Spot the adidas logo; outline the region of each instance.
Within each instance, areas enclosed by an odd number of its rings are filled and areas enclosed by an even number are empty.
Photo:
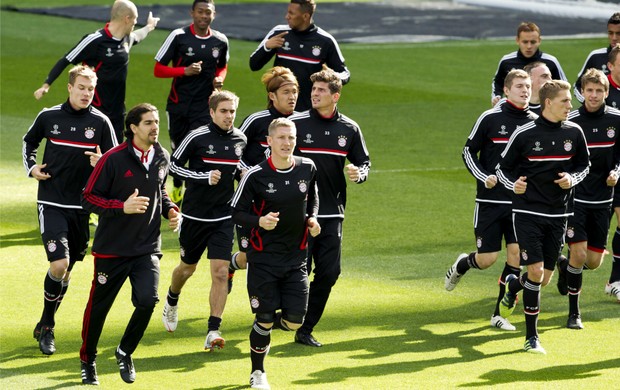
[[[132,174],[131,170],[128,169],[125,173],[124,176],[126,178],[133,177],[133,172]]]

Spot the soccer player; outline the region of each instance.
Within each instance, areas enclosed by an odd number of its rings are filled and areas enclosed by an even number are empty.
[[[175,29],[164,42],[155,57],[154,76],[161,78],[173,78],[167,101],[167,110],[170,140],[173,153],[190,130],[207,124],[210,120],[208,105],[209,99],[214,90],[222,88],[227,71],[227,64],[229,57],[227,36],[210,28],[216,14],[213,0],[195,0],[190,11],[193,23],[186,27]],[[183,183],[180,178],[174,177],[172,190],[170,196],[172,201],[179,204],[183,197]]]
[[[539,96],[539,91],[542,85],[548,81],[552,80],[551,72],[545,63],[540,61],[536,61],[525,66],[523,69],[527,72],[531,79],[532,87],[529,105],[529,110],[538,115],[541,113],[541,106]]]
[[[519,249],[512,227],[511,193],[503,186],[498,184],[495,170],[505,146],[512,133],[518,128],[538,117],[527,109],[531,91],[531,80],[524,70],[516,69],[509,72],[504,83],[504,92],[507,98],[504,103],[484,112],[475,123],[462,152],[463,159],[467,168],[476,180],[477,190],[474,223],[477,250],[470,253],[462,253],[445,275],[445,287],[446,291],[452,291],[465,273],[470,269],[486,269],[496,262],[500,251],[503,237],[506,243],[507,255],[506,263],[499,279],[499,293],[494,313],[491,318],[491,326],[504,330],[515,330],[514,326],[499,314],[499,305],[504,295],[506,277],[510,274],[520,276]]]
[[[312,86],[310,76],[322,69],[323,64],[334,70],[344,85],[350,80],[350,73],[346,66],[345,61],[337,42],[332,35],[314,24],[313,15],[316,8],[315,0],[291,0],[287,10],[286,19],[289,25],[277,25],[268,33],[250,57],[250,69],[254,71],[262,69],[275,55],[274,66],[281,66],[289,68],[295,75],[299,83],[299,97],[296,107],[296,111],[305,111],[312,107],[310,98]]]
[[[132,290],[131,297],[135,308],[115,353],[122,380],[127,383],[134,383],[136,376],[132,356],[144,334],[158,299],[159,263],[161,256],[161,216],[168,218],[170,229],[177,230],[179,222],[178,208],[170,200],[165,190],[165,185],[169,167],[169,153],[158,143],[159,127],[159,117],[157,108],[147,103],[142,103],[131,109],[126,116],[126,141],[102,156],[84,188],[82,202],[84,208],[100,215],[92,250],[94,258],[94,277],[83,320],[82,337],[83,342],[80,351],[82,384],[99,385],[96,368],[97,346],[107,314],[125,281],[129,278]]]
[[[519,49],[502,57],[499,63],[492,85],[492,93],[491,102],[493,106],[502,98],[503,82],[510,69],[522,69],[531,62],[540,61],[544,62],[550,70],[553,79],[560,79],[566,81],[566,77],[557,58],[549,54],[541,52],[539,48],[541,41],[541,34],[540,29],[535,23],[529,22],[522,22],[518,27],[516,41]]]
[[[608,79],[602,71],[592,68],[584,73],[580,81],[581,95],[584,99],[583,104],[579,109],[570,113],[568,119],[582,127],[587,142],[591,164],[589,174],[575,189],[574,215],[569,216],[566,233],[566,240],[570,249],[570,257],[568,261],[564,258],[557,263],[559,274],[565,276],[557,281],[560,293],[567,292],[569,300],[569,314],[566,326],[571,329],[583,329],[579,306],[583,269],[596,270],[602,263],[608,237],[613,191],[620,174],[620,111],[605,105],[605,99],[608,95],[609,85]],[[564,286],[560,285],[560,281],[564,281]]]
[[[244,176],[232,200],[234,222],[251,229],[250,245],[248,249],[248,295],[255,318],[249,338],[252,367],[250,381],[251,388],[269,389],[264,367],[264,360],[269,350],[272,328],[289,331],[298,329],[304,320],[308,299],[308,278],[306,270],[308,233],[314,237],[320,233],[321,228],[316,218],[319,205],[318,192],[316,184],[316,167],[310,159],[293,155],[297,139],[295,124],[286,118],[276,118],[269,124],[267,142],[271,151],[270,157],[248,171]]]
[[[570,83],[560,80],[553,80],[544,84],[539,92],[542,106],[541,116],[513,133],[508,142],[496,171],[499,182],[514,193],[512,204],[514,230],[519,244],[521,265],[527,267],[527,272],[518,277],[514,275],[506,276],[506,292],[500,306],[500,313],[505,319],[514,310],[517,294],[522,289],[526,329],[525,352],[546,354],[540,342],[537,327],[540,302],[540,287],[548,283],[551,277],[563,243],[567,217],[572,214],[572,188],[584,180],[589,171],[589,159],[586,141],[582,130],[578,125],[566,120],[571,109]]]
[[[69,64],[76,64],[81,63],[89,66],[96,71],[98,78],[97,86],[92,104],[110,118],[119,143],[123,140],[126,82],[129,59],[129,52],[133,45],[138,43],[146,38],[150,31],[154,30],[159,20],[149,13],[146,27],[133,31],[139,13],[134,3],[128,0],[116,0],[112,7],[110,20],[105,27],[83,37],[77,45],[73,48],[55,64],[41,87],[34,92],[35,99],[39,99],[48,92],[51,85]]]
[[[70,275],[75,262],[83,260],[89,240],[88,212],[82,209],[80,198],[81,191],[101,154],[117,145],[112,125],[105,115],[91,105],[98,76],[87,66],[80,65],[70,69],[68,87],[69,96],[66,102],[41,111],[23,138],[23,163],[28,176],[38,180],[37,204],[41,236],[50,265],[44,280],[44,302],[42,316],[32,332],[43,354],[50,355],[56,351],[54,333],[55,315],[69,286]],[[42,139],[47,139],[42,163],[37,165],[37,151]]]
[[[360,128],[357,123],[339,112],[337,105],[341,96],[342,84],[338,74],[327,68],[312,75],[312,110],[290,116],[299,131],[301,140],[297,146],[298,153],[313,160],[318,170],[317,182],[321,201],[318,217],[322,230],[321,236],[309,239],[309,259],[307,264],[308,276],[313,269],[314,276],[310,286],[308,309],[303,325],[296,331],[295,342],[314,347],[323,346],[312,336],[312,331],[319,321],[324,311],[332,288],[340,275],[341,265],[342,226],[346,204],[346,179],[357,184],[363,183],[367,180],[371,164],[369,154]],[[345,166],[346,159],[351,162]],[[342,171],[346,169],[346,178]]]
[[[616,186],[612,206],[618,223],[612,241],[612,247],[613,255],[612,268],[609,280],[605,287],[605,293],[613,297],[620,303],[620,187]],[[609,74],[607,75],[609,83],[609,93],[606,99],[606,105],[620,109],[620,46],[616,46],[609,52],[608,63]]]
[[[603,71],[606,75],[609,74],[608,63],[608,58],[612,49],[620,43],[620,12],[615,12],[610,18],[607,23],[607,31],[609,42],[609,46],[591,51],[578,75],[577,79],[574,86],[574,94],[579,101],[583,103],[584,98],[581,92],[581,79],[583,75],[588,69],[593,68]]]
[[[214,92],[210,99],[209,105],[212,122],[191,131],[178,147],[172,157],[171,166],[171,173],[185,180],[187,187],[182,207],[183,220],[179,238],[180,246],[180,261],[173,271],[162,318],[167,331],[172,332],[176,330],[178,323],[178,301],[182,288],[195,271],[200,259],[206,248],[212,282],[209,296],[210,314],[208,321],[208,333],[203,348],[210,350],[223,348],[226,342],[219,331],[228,293],[228,271],[233,246],[234,234],[230,201],[234,192],[234,181],[241,168],[241,157],[246,146],[246,136],[233,126],[239,99],[234,93],[224,90]]]
[[[269,125],[273,119],[290,116],[293,112],[298,98],[299,85],[295,76],[288,68],[280,67],[273,67],[263,74],[261,81],[265,86],[267,92],[268,102],[267,109],[251,114],[243,120],[240,129],[247,137],[247,145],[242,158],[244,164],[250,167],[256,165],[265,160],[269,153],[267,138]],[[232,287],[232,283],[235,271],[246,268],[246,254],[249,244],[250,230],[236,224],[237,238],[239,250],[232,255],[229,271],[228,280],[229,294]]]

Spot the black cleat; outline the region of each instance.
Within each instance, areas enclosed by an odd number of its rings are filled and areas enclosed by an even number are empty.
[[[584,327],[581,320],[581,316],[578,314],[570,314],[567,321],[567,328],[579,330],[584,328]]]
[[[557,286],[558,290],[561,295],[568,295],[568,290],[566,274],[566,270],[568,265],[568,261],[565,256],[561,255],[557,262],[558,277]]]
[[[56,351],[54,333],[54,329],[47,326],[43,326],[40,330],[39,341],[39,347],[41,352],[46,355],[52,355]]]
[[[41,327],[42,327],[40,322],[38,323],[37,323],[33,331],[33,338],[39,341],[41,332]]]
[[[122,380],[127,383],[133,383],[136,377],[136,373],[131,355],[121,355],[117,349],[115,353],[116,358]]]
[[[298,331],[297,331],[295,335],[295,342],[309,346],[316,347],[322,347],[322,344],[315,339],[311,334]]]
[[[99,385],[95,362],[88,363],[81,361],[81,368],[82,384],[91,385]]]

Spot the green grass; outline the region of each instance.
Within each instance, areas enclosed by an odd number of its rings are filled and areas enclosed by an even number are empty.
[[[617,384],[619,359],[619,306],[602,294],[611,259],[598,271],[585,273],[582,301],[585,330],[578,332],[564,329],[568,303],[552,285],[544,289],[539,325],[547,356],[531,356],[522,352],[525,324],[518,311],[511,319],[519,331],[507,334],[489,329],[488,320],[493,309],[500,264],[485,272],[470,272],[453,293],[443,291],[443,274],[460,252],[473,250],[472,222],[474,182],[461,163],[460,151],[476,117],[489,106],[491,79],[500,56],[515,48],[512,40],[376,45],[342,45],[353,81],[344,88],[340,110],[361,124],[374,164],[368,183],[350,186],[350,199],[345,225],[342,274],[315,334],[325,345],[322,349],[311,349],[292,343],[292,335],[274,331],[266,366],[273,389],[381,389],[513,387],[544,388],[610,388]],[[84,34],[99,28],[101,24],[2,11],[0,15],[1,60],[0,121],[0,180],[4,188],[0,196],[0,301],[0,388],[68,388],[80,385],[78,354],[82,319],[92,275],[92,260],[90,256],[73,271],[71,286],[57,317],[57,353],[50,357],[42,356],[30,334],[42,307],[42,283],[47,264],[38,232],[35,207],[36,182],[26,179],[21,162],[21,138],[41,108],[66,99],[65,81],[60,78],[41,102],[31,96],[56,60]],[[209,279],[205,261],[182,292],[179,329],[172,335],[162,330],[160,304],[134,359],[139,374],[134,388],[237,389],[246,387],[250,368],[248,335],[252,318],[244,289],[244,271],[239,273],[227,306],[223,326],[227,347],[213,354],[202,351],[207,322]],[[126,105],[149,101],[164,110],[170,81],[152,77],[153,57],[168,32],[156,30],[146,41],[132,49]],[[264,107],[264,91],[259,81],[260,72],[249,72],[247,59],[257,43],[232,41],[227,86],[241,97],[237,124],[248,114]],[[123,386],[112,355],[131,313],[130,289],[123,289],[110,313],[99,344],[98,369],[103,389]],[[569,77],[574,78],[589,50],[605,45],[605,38],[582,40],[547,40],[542,48],[558,57]],[[161,268],[160,296],[164,297],[173,267],[178,263],[178,239],[164,227],[164,256]],[[51,6],[72,3],[60,0],[45,3]],[[163,130],[161,142],[168,146],[167,134]],[[108,4],[93,0],[83,4]],[[23,5],[41,5],[27,0]]]

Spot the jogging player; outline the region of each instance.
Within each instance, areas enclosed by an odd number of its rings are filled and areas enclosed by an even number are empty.
[[[112,125],[105,115],[91,105],[97,81],[97,75],[87,66],[79,65],[69,70],[68,97],[66,102],[41,111],[23,138],[23,161],[27,174],[38,181],[37,205],[41,236],[50,265],[44,280],[44,300],[42,316],[32,332],[43,354],[50,355],[56,351],[54,334],[55,316],[69,285],[71,271],[76,261],[83,261],[89,241],[88,211],[82,209],[80,195],[83,187],[102,153],[117,145]],[[37,151],[42,139],[47,139],[42,164],[37,164]]]
[[[203,348],[210,350],[223,348],[226,342],[219,331],[228,294],[227,282],[234,237],[234,231],[230,201],[234,192],[234,181],[241,169],[241,157],[246,145],[246,136],[233,126],[239,100],[235,93],[224,90],[214,92],[210,99],[209,105],[212,122],[191,131],[178,147],[172,157],[171,166],[172,174],[185,180],[187,187],[182,207],[183,220],[179,238],[180,246],[180,261],[173,271],[165,305],[163,312],[163,322],[167,331],[172,332],[176,330],[178,323],[178,301],[182,288],[195,271],[202,254],[207,250],[212,284],[209,297],[210,313],[208,321],[208,333]]]
[[[520,276],[519,249],[512,225],[511,193],[503,186],[498,184],[495,169],[501,158],[501,153],[512,134],[520,127],[534,120],[538,117],[527,109],[531,91],[531,79],[524,70],[516,69],[508,73],[504,85],[504,92],[507,98],[504,103],[484,112],[477,120],[466,142],[462,155],[466,167],[476,180],[477,186],[476,204],[474,215],[474,229],[477,251],[461,254],[445,275],[445,288],[448,292],[453,290],[466,272],[471,268],[484,270],[497,262],[503,238],[506,243],[507,259],[498,282],[499,286],[499,293],[494,312],[491,318],[491,326],[504,330],[515,330],[514,326],[499,314],[499,305],[504,295],[506,276],[511,275]]]
[[[504,151],[496,172],[499,182],[513,192],[513,224],[520,251],[520,263],[528,269],[520,278],[510,274],[506,278],[506,291],[500,307],[500,313],[505,319],[514,310],[517,293],[522,289],[526,329],[526,340],[524,346],[526,352],[542,354],[546,353],[539,340],[537,325],[540,303],[540,287],[548,283],[551,277],[563,243],[567,217],[572,214],[573,188],[584,180],[589,170],[589,161],[587,145],[583,132],[579,126],[567,120],[571,107],[570,83],[560,80],[553,80],[544,84],[539,92],[542,106],[541,116],[513,133]]]
[[[273,119],[269,127],[267,141],[271,150],[270,157],[254,167],[245,174],[233,198],[234,222],[251,229],[250,245],[248,249],[248,294],[251,308],[255,318],[250,335],[250,354],[252,365],[250,383],[252,388],[269,389],[264,367],[264,359],[270,349],[271,328],[289,331],[298,329],[304,320],[308,299],[308,280],[306,269],[308,232],[313,237],[319,235],[321,228],[316,218],[319,202],[316,181],[316,167],[310,159],[293,155],[296,143],[296,129],[294,123],[285,118]]]
[[[209,98],[214,90],[222,88],[227,71],[227,63],[229,58],[228,43],[226,36],[210,27],[216,15],[215,6],[212,0],[195,0],[190,11],[193,23],[188,26],[173,30],[164,42],[156,55],[154,73],[155,77],[173,79],[167,101],[167,110],[170,140],[173,153],[189,131],[209,123],[210,119],[208,106]],[[180,178],[174,177],[172,190],[170,194],[172,201],[179,204],[183,197],[183,183]]]

